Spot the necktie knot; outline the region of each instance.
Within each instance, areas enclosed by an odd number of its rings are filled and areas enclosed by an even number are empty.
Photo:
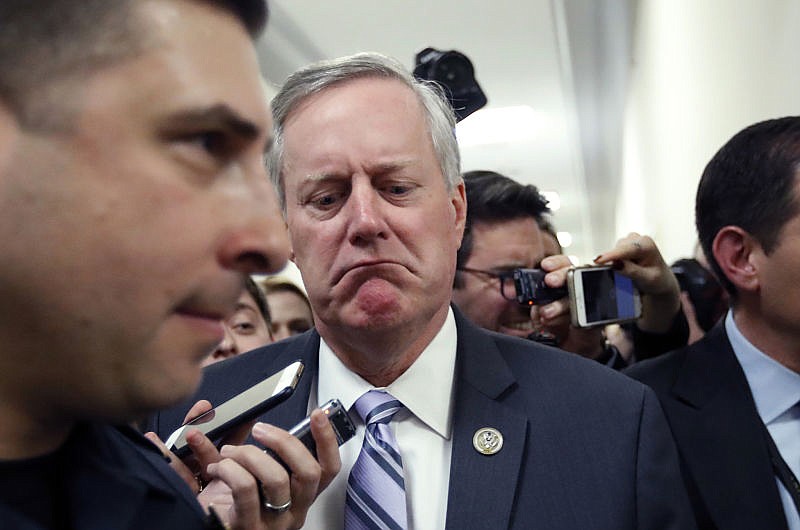
[[[381,390],[371,390],[361,395],[354,405],[356,411],[367,426],[375,424],[388,424],[396,413],[403,408],[402,403],[396,399],[389,393]]]

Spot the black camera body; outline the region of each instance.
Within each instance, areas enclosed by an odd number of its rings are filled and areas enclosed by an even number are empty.
[[[704,331],[709,331],[726,312],[728,307],[727,297],[723,289],[715,277],[695,259],[680,259],[673,264],[671,268],[677,279],[681,290],[687,293],[694,307],[698,323]]]
[[[555,288],[549,287],[544,283],[544,278],[547,273],[540,269],[517,268],[513,271],[513,275],[516,289],[517,300],[520,304],[527,305],[544,305],[567,296],[568,292],[566,288]]]
[[[475,78],[472,62],[462,53],[454,50],[442,51],[429,47],[416,54],[416,63],[413,73],[416,78],[438,83],[445,88],[445,95],[449,101],[456,115],[457,121],[460,121],[469,115],[487,104],[487,98]]]

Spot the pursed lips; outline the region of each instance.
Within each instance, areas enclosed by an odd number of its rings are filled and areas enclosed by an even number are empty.
[[[372,260],[368,261],[362,261],[342,268],[341,271],[334,275],[333,284],[337,284],[347,275],[352,272],[367,268],[376,267],[387,265],[391,266],[393,265],[403,267],[403,265],[395,261],[383,260]]]

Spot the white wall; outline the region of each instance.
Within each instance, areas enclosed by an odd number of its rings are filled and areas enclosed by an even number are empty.
[[[634,45],[635,53],[628,104],[623,155],[623,177],[617,217],[618,236],[635,229],[653,235],[668,261],[691,255],[696,238],[693,209],[696,186],[705,165],[719,147],[735,133],[750,124],[768,118],[800,113],[800,3],[796,0],[641,0]]]

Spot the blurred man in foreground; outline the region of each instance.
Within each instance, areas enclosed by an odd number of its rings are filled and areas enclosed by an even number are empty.
[[[253,42],[265,23],[266,7],[262,1],[118,0],[43,1],[4,0],[0,5],[0,263],[0,516],[3,528],[26,529],[198,529],[210,527],[200,504],[151,443],[125,424],[192,394],[200,379],[202,361],[222,338],[222,321],[232,312],[246,273],[280,270],[286,259],[285,232],[274,208],[266,215],[264,205],[274,204],[261,159],[271,140],[271,120],[262,89]],[[290,493],[289,477],[280,465],[254,446],[239,448],[210,463],[206,478],[231,489],[235,503],[222,515],[237,530],[297,525],[317,492],[335,471],[324,472],[298,442],[287,436],[261,439],[307,478],[291,483],[293,510],[275,515],[260,504],[257,478],[267,498],[281,503]],[[315,428],[322,446],[336,448],[330,429]],[[335,452],[325,451],[323,461],[338,465]]]

